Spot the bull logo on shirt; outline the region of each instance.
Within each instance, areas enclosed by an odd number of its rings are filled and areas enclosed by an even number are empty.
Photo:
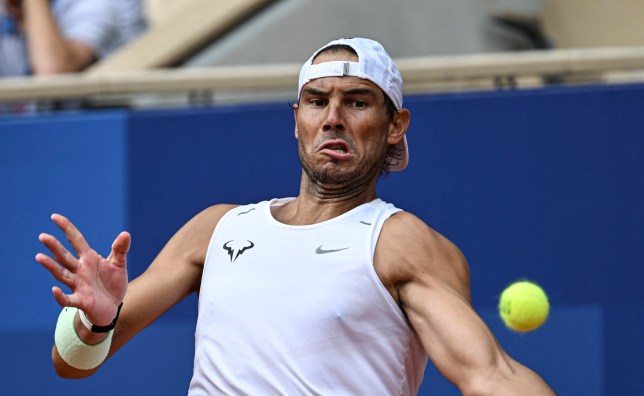
[[[232,240],[227,242],[223,245],[223,249],[227,251],[232,263],[235,262],[239,256],[243,254],[245,251],[250,249],[254,247],[254,243],[248,240],[240,241]]]

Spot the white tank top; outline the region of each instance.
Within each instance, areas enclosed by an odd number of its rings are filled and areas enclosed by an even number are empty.
[[[194,372],[189,391],[191,395],[415,395],[422,380],[427,356],[401,310],[382,284],[373,267],[375,247],[384,221],[399,209],[378,199],[358,207],[336,218],[315,225],[293,226],[280,223],[272,217],[270,206],[286,204],[293,197],[238,207],[228,212],[219,222],[210,241],[200,289]]]

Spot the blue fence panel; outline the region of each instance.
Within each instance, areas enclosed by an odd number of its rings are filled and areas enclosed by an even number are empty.
[[[410,211],[455,242],[467,256],[471,266],[474,306],[513,357],[538,371],[561,395],[640,395],[644,387],[639,370],[644,362],[641,336],[644,330],[644,288],[638,287],[644,247],[644,85],[626,85],[412,96],[405,98],[413,117],[408,137],[412,160],[408,169],[381,179],[378,191],[382,198]],[[57,308],[49,290],[54,281],[32,259],[39,249],[38,232],[56,232],[48,217],[54,210],[72,217],[98,249],[107,249],[120,230],[127,229],[134,235],[129,269],[132,277],[140,275],[169,238],[183,223],[207,206],[217,203],[243,203],[298,194],[300,172],[291,110],[284,104],[246,105],[196,109],[85,113],[25,118],[0,117],[0,209],[6,222],[0,241],[0,270],[3,276],[3,317],[0,327],[4,340],[0,379],[7,394],[63,394],[76,391],[97,394],[185,394],[192,367],[196,297],[189,297],[127,345],[94,377],[79,382],[55,379],[49,357]],[[533,333],[519,335],[506,329],[496,314],[497,297],[508,283],[525,277],[544,285],[553,308],[547,324]],[[420,394],[459,394],[430,366]]]

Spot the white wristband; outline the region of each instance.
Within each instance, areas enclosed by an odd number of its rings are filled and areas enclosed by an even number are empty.
[[[113,334],[113,330],[108,332],[106,338],[97,344],[91,345],[85,344],[78,335],[74,327],[74,319],[77,309],[72,307],[66,307],[61,312],[58,318],[55,333],[55,343],[59,354],[66,363],[75,368],[83,370],[87,370],[92,369],[100,365],[107,358],[111,344]]]
[[[80,320],[87,329],[91,331],[93,326],[93,323],[91,323],[84,312],[85,311],[83,311],[79,309],[78,311]]]

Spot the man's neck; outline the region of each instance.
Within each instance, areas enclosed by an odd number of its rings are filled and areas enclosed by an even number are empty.
[[[301,191],[299,196],[294,200],[282,206],[277,206],[272,208],[272,215],[279,222],[290,225],[307,225],[316,224],[339,216],[363,204],[373,201],[377,197],[375,189],[364,190],[361,194],[349,197],[344,197],[322,198],[311,195],[305,191]]]

